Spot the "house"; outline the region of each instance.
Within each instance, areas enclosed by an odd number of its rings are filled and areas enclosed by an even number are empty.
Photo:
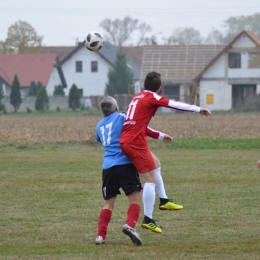
[[[247,31],[242,31],[194,78],[194,83],[200,86],[200,105],[205,106],[212,110],[230,110],[239,106],[244,100],[246,98],[252,97],[260,93],[260,38],[251,32]]]
[[[3,87],[5,95],[10,97],[12,83],[16,74],[18,77],[20,85],[21,97],[23,98],[28,95],[29,88],[32,81],[39,82],[39,81],[46,87],[47,95],[52,96],[56,85],[63,85],[63,87],[66,87],[66,82],[60,65],[59,60],[56,54],[0,54],[0,83]]]
[[[82,42],[67,55],[61,62],[62,69],[64,73],[68,87],[65,91],[65,95],[68,95],[70,89],[73,84],[75,84],[81,92],[82,96],[86,97],[93,96],[103,96],[105,93],[105,87],[108,82],[108,78],[107,76],[110,69],[112,68],[115,61],[118,50],[117,48],[108,42],[105,42],[103,47],[99,51],[95,52],[90,51],[85,48],[84,42]],[[140,69],[128,58],[126,58],[128,67],[130,68],[133,74],[136,91],[138,91],[140,87]]]
[[[160,73],[162,77],[162,85],[163,87],[162,94],[174,99],[180,100],[191,103],[199,103],[200,106],[204,106],[212,110],[230,110],[233,108],[246,97],[253,96],[260,93],[260,39],[251,32],[246,31],[242,31],[230,44],[226,45],[149,45],[143,47],[143,57],[140,80],[142,85],[147,73],[151,71],[156,71]]]

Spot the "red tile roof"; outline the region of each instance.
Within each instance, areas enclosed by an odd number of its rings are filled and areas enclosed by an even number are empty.
[[[41,81],[44,86],[47,86],[52,70],[55,64],[57,58],[57,54],[0,54],[0,75],[9,85],[13,85],[12,84],[15,74],[17,74],[19,81],[21,87],[29,87],[32,81],[38,82]]]

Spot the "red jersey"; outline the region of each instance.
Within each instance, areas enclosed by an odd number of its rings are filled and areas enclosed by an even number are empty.
[[[150,91],[145,90],[134,97],[129,105],[126,116],[120,140],[120,143],[128,143],[142,145],[146,145],[146,135],[147,127],[151,119],[155,114],[159,107],[166,107],[178,110],[196,112],[200,112],[200,107],[182,102],[178,101],[170,100],[155,93]]]

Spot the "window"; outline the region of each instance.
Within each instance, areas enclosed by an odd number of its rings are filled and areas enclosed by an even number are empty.
[[[82,72],[82,61],[76,61],[76,72]]]
[[[260,68],[260,53],[249,53],[248,68]]]
[[[229,53],[228,56],[228,67],[231,68],[241,68],[241,53]]]
[[[96,61],[91,61],[91,72],[98,72],[98,62]]]

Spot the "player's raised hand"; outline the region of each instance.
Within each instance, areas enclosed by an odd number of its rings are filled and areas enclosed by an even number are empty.
[[[201,108],[200,110],[200,114],[204,115],[209,116],[211,115],[211,111],[209,109],[205,108]]]
[[[166,134],[165,133],[163,140],[163,142],[167,143],[172,141],[174,139],[172,137]]]

